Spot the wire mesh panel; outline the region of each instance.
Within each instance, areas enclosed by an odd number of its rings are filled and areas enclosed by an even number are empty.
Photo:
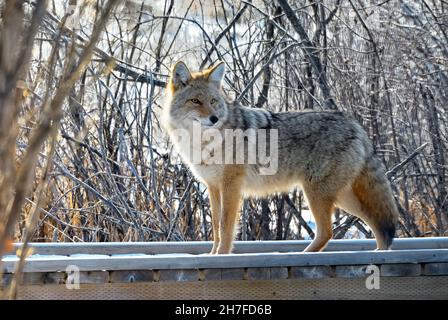
[[[19,293],[19,299],[131,299],[135,300],[142,299],[180,299],[184,300],[195,299],[204,300],[227,299],[235,300],[248,299],[448,299],[448,276],[440,277],[391,277],[381,278],[379,289],[366,289],[365,279],[359,278],[334,278],[312,279],[245,281],[209,281],[187,282],[166,282],[86,284],[77,289],[70,290],[64,285],[32,285],[21,287]]]

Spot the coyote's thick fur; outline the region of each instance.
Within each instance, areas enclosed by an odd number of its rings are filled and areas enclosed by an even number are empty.
[[[371,144],[366,133],[356,121],[339,112],[322,111],[290,112],[275,113],[260,109],[244,107],[236,103],[227,101],[221,88],[221,83],[225,73],[225,65],[221,63],[204,71],[192,73],[182,61],[174,65],[167,89],[167,100],[164,109],[164,124],[172,139],[178,128],[190,133],[194,123],[203,129],[212,128],[222,132],[226,129],[258,129],[277,130],[278,138],[278,171],[274,174],[261,176],[259,164],[238,163],[207,164],[203,162],[193,163],[188,153],[197,146],[186,147],[186,145],[172,140],[177,149],[196,177],[207,185],[211,204],[214,245],[211,253],[225,254],[231,252],[235,229],[243,196],[264,196],[278,192],[286,192],[298,185],[303,191],[315,219],[317,228],[316,236],[306,251],[322,251],[332,236],[332,213],[336,206],[360,218],[368,224],[375,234],[378,249],[385,250],[391,246],[394,236],[398,212],[390,186],[381,163],[374,154]]]

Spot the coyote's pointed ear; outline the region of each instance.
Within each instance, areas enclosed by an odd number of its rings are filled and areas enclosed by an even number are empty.
[[[171,76],[171,81],[172,89],[176,90],[182,88],[180,87],[186,86],[188,82],[191,78],[191,74],[188,68],[184,62],[180,61],[173,66]]]
[[[219,86],[221,86],[222,79],[224,78],[225,72],[225,65],[223,61],[221,61],[209,71],[208,80],[215,83]]]

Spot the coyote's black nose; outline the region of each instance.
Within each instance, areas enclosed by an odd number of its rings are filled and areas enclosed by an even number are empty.
[[[210,121],[214,124],[219,121],[218,117],[217,117],[214,115],[213,115],[209,117]]]

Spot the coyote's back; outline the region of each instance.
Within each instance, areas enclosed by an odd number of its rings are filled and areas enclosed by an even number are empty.
[[[224,65],[220,64],[209,70],[192,74],[182,62],[174,66],[169,86],[169,97],[165,112],[167,128],[175,145],[195,175],[208,186],[211,204],[214,241],[212,253],[230,253],[232,246],[235,226],[242,196],[264,196],[278,192],[286,192],[296,186],[301,187],[316,221],[317,235],[306,251],[321,251],[332,236],[332,213],[335,207],[341,208],[365,221],[371,228],[375,235],[379,249],[388,249],[393,241],[398,211],[382,165],[374,155],[370,141],[366,133],[356,121],[339,112],[320,112],[314,111],[273,113],[262,109],[248,108],[226,101],[221,89],[221,81],[224,74]],[[269,139],[265,140],[267,149],[275,151],[275,172],[261,174],[264,164],[250,163],[192,161],[191,154],[198,150],[202,156],[214,155],[221,146],[228,153],[226,142],[230,141],[228,130],[247,132],[268,132]],[[177,130],[182,130],[182,138],[189,136],[193,139],[195,124],[204,132],[213,130],[221,134],[221,139],[179,142]],[[251,144],[258,143],[246,139],[244,143],[236,146],[250,149]],[[236,159],[233,153],[228,159]],[[231,152],[238,152],[236,147]]]

